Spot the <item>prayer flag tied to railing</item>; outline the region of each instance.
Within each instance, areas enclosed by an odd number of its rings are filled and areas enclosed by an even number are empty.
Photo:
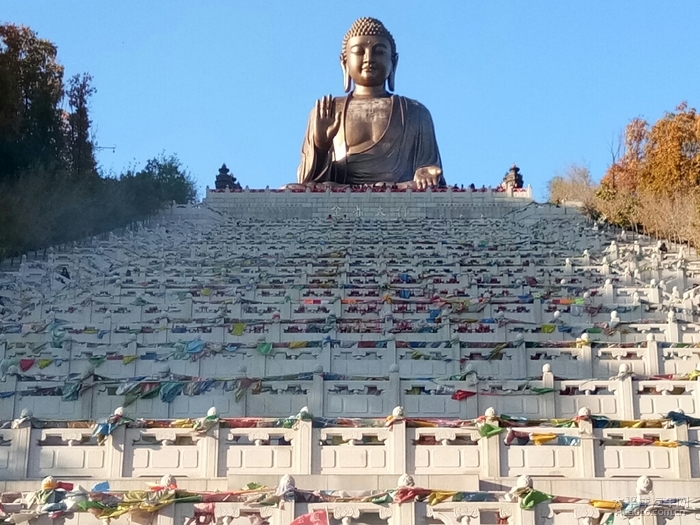
[[[328,525],[330,523],[327,510],[317,510],[307,514],[302,515],[293,520],[289,525]]]
[[[292,520],[291,525],[329,525],[328,504],[358,502],[382,505],[424,502],[431,506],[448,502],[517,502],[522,510],[531,510],[544,503],[589,505],[605,512],[618,513],[626,517],[642,515],[649,506],[683,514],[700,515],[700,498],[688,499],[655,499],[649,502],[635,498],[631,500],[602,500],[549,494],[530,487],[514,488],[510,492],[458,491],[420,488],[411,486],[353,496],[344,491],[306,490],[282,484],[274,490],[252,482],[240,490],[217,492],[188,491],[179,489],[173,479],[167,486],[151,484],[149,490],[111,491],[108,482],[99,482],[89,491],[69,483],[46,478],[38,491],[24,495],[30,506],[25,509],[6,512],[10,517],[9,523],[23,523],[27,517],[34,518],[43,514],[55,520],[74,512],[88,512],[100,520],[113,519],[133,513],[156,513],[169,505],[181,503],[195,503],[195,515],[198,523],[211,523],[215,514],[216,502],[243,503],[251,509],[283,505],[285,501],[310,504],[324,504],[324,509],[315,509]]]
[[[612,420],[599,416],[578,417],[567,419],[540,419],[532,420],[504,415],[490,418],[483,416],[469,420],[430,418],[409,418],[390,416],[386,418],[336,418],[314,417],[310,412],[303,412],[286,418],[221,418],[217,416],[169,420],[133,419],[121,414],[116,414],[103,421],[80,420],[74,421],[49,420],[34,418],[27,418],[33,428],[94,428],[93,434],[104,439],[120,426],[125,425],[134,428],[190,428],[197,432],[206,432],[217,424],[224,428],[295,428],[299,421],[309,421],[314,428],[385,428],[401,422],[409,428],[476,428],[483,439],[506,433],[504,440],[507,445],[555,443],[561,445],[577,445],[581,439],[595,440],[606,446],[662,446],[666,447],[689,446],[698,446],[698,441],[668,441],[652,438],[634,438],[626,439],[611,437],[573,436],[545,431],[548,428],[577,428],[582,421],[590,422],[596,428],[650,428],[661,429],[673,425],[686,425],[700,428],[700,419],[691,418],[672,411],[664,419],[630,421]],[[15,428],[18,420],[10,421],[0,421],[0,429]],[[522,428],[543,428],[542,432],[518,431]]]

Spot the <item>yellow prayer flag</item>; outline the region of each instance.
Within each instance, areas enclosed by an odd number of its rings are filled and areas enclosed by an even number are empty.
[[[670,441],[655,441],[652,445],[657,446],[669,448],[676,448],[680,445],[679,444],[678,442]]]
[[[531,439],[535,444],[539,446],[557,439],[558,435],[553,433],[535,434],[531,434]]]
[[[431,492],[428,498],[428,503],[432,506],[438,504],[447,500],[456,494],[458,492],[450,491],[435,491]]]
[[[128,364],[138,359],[138,356],[134,355],[126,355],[122,357],[123,363],[124,364]]]
[[[235,336],[240,336],[244,333],[246,328],[246,324],[244,323],[234,323],[231,330],[231,334]]]
[[[616,501],[596,500],[589,500],[589,504],[594,507],[600,509],[613,511],[617,510],[621,508],[621,503]]]
[[[662,428],[662,421],[646,420],[622,420],[619,422],[620,428]]]
[[[53,359],[39,359],[38,361],[38,365],[40,369],[43,369],[49,366],[53,363]]]
[[[291,349],[295,349],[306,348],[307,344],[307,341],[293,341],[289,343],[289,348]]]

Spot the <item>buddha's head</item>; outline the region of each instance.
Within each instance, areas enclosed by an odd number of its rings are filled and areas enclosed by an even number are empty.
[[[389,91],[394,91],[394,81],[398,58],[395,42],[391,34],[380,21],[373,18],[365,17],[355,21],[344,37],[342,52],[340,57],[344,80],[344,86],[346,93],[351,90],[353,81],[356,85],[371,87],[383,86],[386,82]]]

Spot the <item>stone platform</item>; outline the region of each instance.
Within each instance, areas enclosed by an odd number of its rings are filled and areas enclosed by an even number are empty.
[[[325,219],[329,216],[336,218],[418,219],[423,218],[434,219],[485,218],[501,218],[514,210],[527,206],[533,202],[532,189],[484,190],[463,190],[449,187],[441,190],[405,191],[369,189],[363,190],[307,190],[303,192],[287,190],[244,190],[240,191],[218,190],[207,190],[204,205],[212,209],[227,213],[241,219]]]

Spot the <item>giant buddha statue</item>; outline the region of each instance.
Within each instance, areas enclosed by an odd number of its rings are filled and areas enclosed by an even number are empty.
[[[357,19],[345,36],[340,57],[346,95],[341,97],[326,96],[317,101],[311,113],[302,148],[302,157],[298,172],[298,184],[324,183],[330,185],[369,185],[384,184],[421,189],[445,185],[440,157],[431,116],[427,109],[418,102],[393,93],[398,59],[398,55],[393,37],[380,21],[372,18]]]

